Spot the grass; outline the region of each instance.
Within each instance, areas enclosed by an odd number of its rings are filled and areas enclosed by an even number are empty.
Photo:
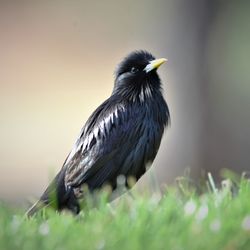
[[[118,200],[110,204],[106,203],[106,192],[97,193],[98,200],[88,197],[85,207],[79,216],[75,217],[68,213],[59,214],[47,209],[30,219],[25,218],[22,210],[14,211],[4,205],[0,206],[0,250],[19,249],[31,250],[38,249],[51,249],[55,250],[72,249],[166,249],[176,250],[187,249],[231,250],[250,249],[250,183],[248,179],[242,178],[235,180],[225,179],[221,187],[216,187],[210,174],[205,190],[199,190],[190,183],[187,178],[179,178],[177,187],[168,188],[164,196],[157,193],[151,195],[134,193],[123,196]]]

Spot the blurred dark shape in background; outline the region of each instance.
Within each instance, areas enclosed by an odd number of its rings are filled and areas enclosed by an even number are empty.
[[[176,176],[183,175],[185,169],[189,167],[194,178],[200,176],[202,170],[211,171],[214,176],[219,176],[221,168],[229,168],[239,172],[250,170],[249,162],[250,136],[250,69],[249,65],[250,45],[250,1],[181,0],[137,1],[62,1],[1,1],[0,6],[0,93],[1,127],[0,158],[1,162],[0,175],[0,198],[10,202],[22,201],[29,196],[39,195],[48,182],[49,176],[54,175],[61,166],[83,124],[94,109],[106,98],[110,95],[113,85],[113,75],[114,67],[125,54],[136,49],[147,49],[157,57],[168,57],[169,63],[158,71],[164,83],[165,96],[169,104],[172,117],[171,127],[166,133],[153,168],[160,183],[172,183]],[[140,185],[146,184],[149,178],[143,177]]]

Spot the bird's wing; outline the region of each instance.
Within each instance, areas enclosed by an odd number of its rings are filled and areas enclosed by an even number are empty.
[[[68,186],[76,187],[85,182],[99,171],[101,170],[106,172],[104,175],[107,176],[109,172],[115,171],[114,157],[120,149],[121,146],[131,140],[130,143],[133,144],[132,140],[137,140],[135,128],[136,128],[138,119],[136,119],[138,115],[136,111],[131,112],[121,104],[112,105],[111,101],[106,102],[97,109],[89,119],[83,129],[80,136],[71,152],[65,162],[64,167],[66,168],[65,177],[65,184]],[[110,161],[109,169],[103,170],[102,167]]]

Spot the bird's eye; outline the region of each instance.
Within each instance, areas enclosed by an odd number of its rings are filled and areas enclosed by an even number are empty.
[[[131,69],[131,73],[135,73],[139,71],[137,68],[133,67]]]

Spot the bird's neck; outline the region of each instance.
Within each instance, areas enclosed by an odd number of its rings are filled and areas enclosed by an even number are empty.
[[[121,86],[117,86],[113,89],[113,93],[111,94],[114,94],[126,100],[134,102],[138,102],[142,103],[146,101],[152,100],[156,98],[158,97],[156,96],[162,95],[162,90],[160,84],[155,85],[151,83],[147,83],[145,84],[133,85]]]

